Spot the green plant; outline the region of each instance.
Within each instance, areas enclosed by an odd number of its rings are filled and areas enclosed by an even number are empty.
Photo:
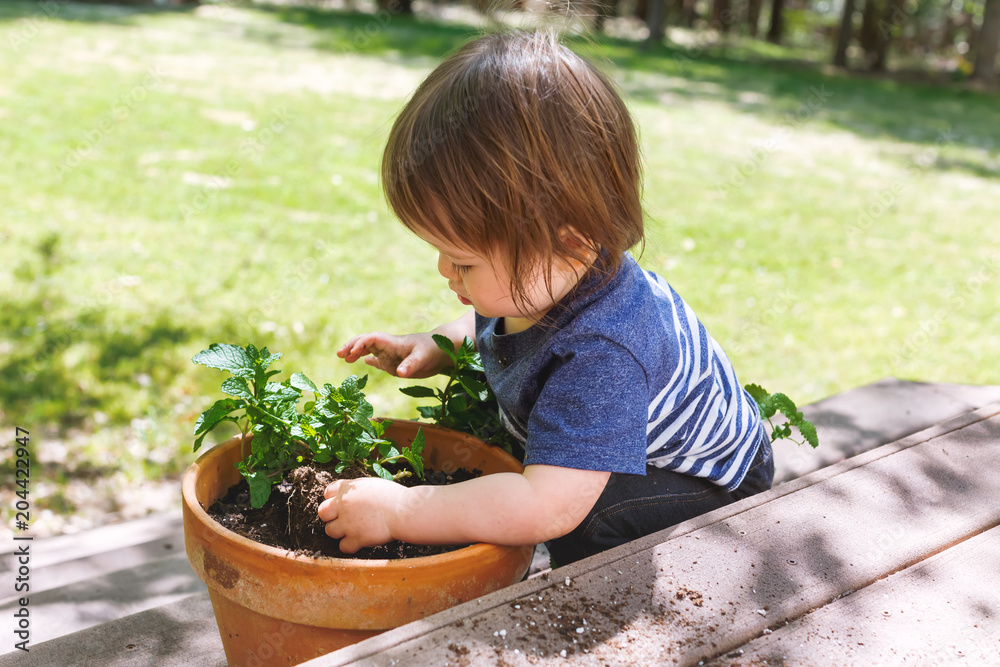
[[[243,457],[237,467],[250,486],[251,507],[260,508],[267,502],[273,485],[281,480],[287,470],[310,461],[319,464],[337,461],[333,469],[339,473],[350,467],[390,480],[413,475],[423,477],[422,453],[425,441],[423,432],[419,430],[412,444],[402,449],[383,437],[386,425],[372,418],[374,411],[363,392],[368,377],[349,376],[338,388],[328,383],[319,388],[304,374],[296,372],[283,382],[270,382],[270,378],[281,372],[267,368],[282,355],[273,354],[265,347],[213,344],[192,358],[194,363],[229,372],[232,376],[222,383],[221,390],[232,397],[219,400],[200,415],[195,426],[194,452],[198,450],[207,434],[223,422],[230,421],[239,426],[245,447],[248,433],[253,435],[250,452],[243,451]],[[304,404],[302,412],[296,408],[304,390],[314,392],[315,399]],[[410,465],[393,473],[385,466],[404,462]]]
[[[437,404],[417,407],[420,416],[441,426],[471,434],[486,442],[503,448],[510,453],[523,451],[523,445],[504,428],[500,420],[498,404],[486,381],[480,356],[472,339],[467,336],[457,349],[452,340],[436,333],[433,338],[438,347],[446,353],[453,363],[442,372],[449,377],[443,390],[419,385],[401,388],[402,393],[415,398],[437,398]]]
[[[761,386],[754,384],[749,384],[744,387],[758,405],[761,417],[767,420],[772,428],[771,441],[786,438],[801,445],[802,442],[792,437],[792,426],[796,428],[807,442],[814,448],[818,447],[818,437],[815,425],[804,417],[803,413],[797,409],[796,405],[789,397],[782,393],[771,394]],[[778,411],[788,419],[785,423],[777,426],[770,420]]]

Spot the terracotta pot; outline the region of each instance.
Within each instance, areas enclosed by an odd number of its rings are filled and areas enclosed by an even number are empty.
[[[234,464],[240,459],[240,439],[238,435],[201,455],[186,473],[183,482],[183,515],[186,551],[194,571],[207,584],[229,665],[244,667],[263,665],[294,665],[517,582],[523,577],[531,561],[532,547],[504,547],[480,543],[445,554],[397,560],[319,559],[301,556],[242,537],[219,524],[204,511],[240,479]],[[481,469],[484,474],[523,470],[519,462],[501,449],[486,444],[467,434],[414,422],[391,420],[386,436],[400,444],[411,442],[419,426],[426,432],[425,466],[449,472],[458,468]]]

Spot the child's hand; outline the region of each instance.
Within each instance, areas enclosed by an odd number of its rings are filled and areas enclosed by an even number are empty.
[[[348,341],[336,354],[351,364],[364,356],[365,363],[398,377],[407,378],[428,378],[438,373],[450,363],[448,356],[436,345],[430,333],[411,334],[399,336],[380,332],[374,332],[356,336]]]
[[[383,544],[393,539],[391,528],[394,512],[406,490],[403,486],[391,481],[375,478],[363,478],[352,480],[339,480],[329,485],[325,491],[325,501],[320,504],[318,511],[319,517],[326,523],[325,532],[332,538],[340,540],[339,549],[345,553],[354,553],[362,547]]]

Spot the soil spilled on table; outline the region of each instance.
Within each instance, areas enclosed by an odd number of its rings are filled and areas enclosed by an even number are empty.
[[[281,482],[272,487],[271,495],[263,507],[255,509],[250,506],[249,486],[243,478],[207,509],[208,514],[225,527],[243,536],[263,544],[289,550],[299,555],[321,558],[393,559],[435,555],[459,549],[468,545],[446,546],[419,545],[395,541],[379,546],[363,548],[353,554],[345,554],[338,549],[339,541],[326,536],[324,523],[317,514],[319,505],[324,499],[324,491],[329,484],[338,479],[351,479],[364,475],[360,471],[348,469],[339,474],[314,463],[287,471]],[[407,486],[452,484],[479,476],[482,472],[460,469],[450,474],[426,469],[423,481],[413,477],[402,478],[399,482]]]

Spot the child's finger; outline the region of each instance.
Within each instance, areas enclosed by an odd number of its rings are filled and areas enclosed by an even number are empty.
[[[363,546],[359,541],[343,536],[340,537],[344,538],[340,540],[339,547],[340,551],[347,554],[352,554],[358,551]]]
[[[340,539],[345,537],[345,533],[336,521],[325,524],[325,531],[328,536],[334,539]],[[347,553],[354,553],[352,552],[348,552],[341,547],[341,550]]]
[[[329,522],[334,520],[338,517],[336,502],[333,500],[328,498],[319,505],[318,510],[318,514],[320,519],[325,522]]]

